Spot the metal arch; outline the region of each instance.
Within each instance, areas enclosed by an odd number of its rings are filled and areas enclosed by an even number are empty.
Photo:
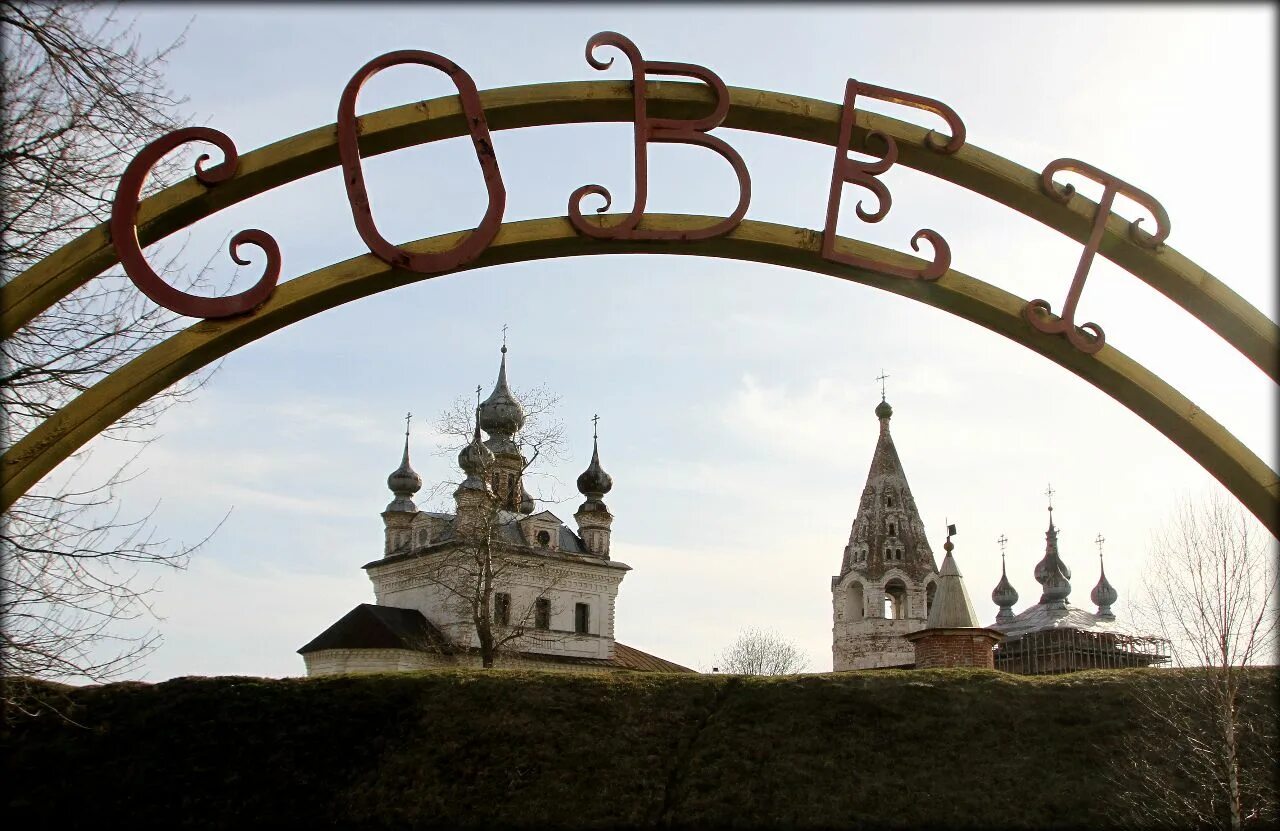
[[[619,253],[665,253],[749,260],[826,274],[881,289],[942,309],[1014,340],[1092,383],[1144,419],[1199,462],[1275,534],[1280,530],[1280,483],[1277,474],[1225,429],[1170,386],[1109,344],[1093,355],[1084,354],[1059,337],[1035,331],[1021,315],[1024,299],[950,269],[937,282],[904,280],[826,260],[821,256],[822,234],[811,230],[747,220],[727,236],[668,245],[622,239],[605,245],[576,233],[566,217],[558,217],[503,224],[490,248],[460,271],[515,262],[561,257]],[[135,406],[166,387],[236,349],[281,328],[338,305],[430,277],[393,268],[371,255],[362,255],[281,284],[269,300],[252,315],[199,322],[158,345],[94,385],[16,444],[0,460],[4,483],[1,505],[4,509],[74,451]],[[922,260],[866,243],[839,238],[836,245],[842,252],[911,268],[921,268]],[[708,217],[656,214],[645,217],[644,224],[656,231],[706,227]],[[404,249],[416,253],[435,253],[455,246],[465,231],[409,243]],[[617,223],[625,218],[614,214],[605,221]]]
[[[1129,236],[1129,223],[1114,214],[1109,216],[1099,253],[1144,281],[1194,315],[1276,381],[1280,381],[1280,328],[1219,280],[1166,245],[1157,253],[1137,245]],[[1082,243],[1087,240],[1097,205],[1077,194],[1061,204],[1042,193],[1039,174],[969,143],[950,156],[929,151],[925,143],[928,129],[873,113],[858,112],[850,149],[862,150],[869,129],[894,137],[900,148],[900,163],[961,186],[1018,211]],[[332,124],[280,141],[242,156],[236,176],[212,190],[189,178],[143,201],[139,213],[138,241],[146,246],[217,211],[278,186],[339,165],[337,133]],[[491,130],[570,123],[627,121],[634,117],[632,89],[628,83],[586,81],[499,88],[479,93]],[[55,302],[116,263],[105,224],[82,235],[5,286],[0,303],[0,337],[8,337]],[[731,87],[725,127],[759,132],[835,146],[839,134],[840,106],[829,102],[778,93]],[[365,157],[466,134],[468,127],[456,95],[375,112],[361,118],[360,151]],[[653,114],[670,118],[704,114],[713,94],[701,84],[649,82],[645,98]]]

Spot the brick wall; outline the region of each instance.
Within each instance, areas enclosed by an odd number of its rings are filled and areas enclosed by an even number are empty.
[[[953,667],[967,667],[994,668],[992,649],[998,637],[984,630],[951,629],[947,630],[929,630],[914,638],[916,668]]]

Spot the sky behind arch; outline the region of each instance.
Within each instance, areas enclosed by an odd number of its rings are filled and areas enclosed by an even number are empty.
[[[453,477],[451,457],[434,455],[430,417],[476,386],[493,387],[502,325],[509,325],[512,384],[556,390],[569,431],[569,459],[549,472],[563,501],[548,507],[568,521],[580,500],[572,483],[590,457],[591,415],[599,412],[603,466],[613,475],[614,557],[632,565],[616,606],[618,640],[692,667],[707,667],[742,627],[774,628],[803,647],[814,670],[830,669],[830,590],[875,443],[880,369],[887,371],[895,440],[938,557],[946,518],[959,526],[955,553],[978,614],[989,623],[1000,560],[996,537],[1007,535],[1009,576],[1026,606],[1038,597],[1030,570],[1044,550],[1045,484],[1053,482],[1063,557],[1074,572],[1072,601],[1085,607],[1097,574],[1095,535],[1103,534],[1120,616],[1138,585],[1149,538],[1181,496],[1217,486],[1169,441],[1097,389],[1013,343],[930,307],[853,284],[758,264],[671,256],[612,255],[519,264],[435,279],[347,305],[234,352],[194,402],[167,415],[129,497],[138,506],[160,500],[157,519],[166,535],[193,541],[235,507],[187,573],[162,575],[156,606],[167,641],[145,670],[152,680],[186,674],[302,674],[297,648],[356,604],[373,598],[360,566],[379,555],[386,475],[398,464],[405,410],[414,411],[413,463],[427,483]],[[729,84],[839,101],[848,77],[941,99],[962,115],[972,143],[1036,170],[1062,155],[1085,160],[1153,194],[1173,218],[1168,242],[1274,319],[1274,10],[1263,7],[670,6],[516,6],[130,6],[145,45],[162,46],[195,17],[167,75],[197,122],[228,132],[242,152],[333,121],[342,87],[362,63],[393,48],[435,50],[465,67],[479,87],[626,77],[625,60],[600,73],[582,59],[587,37],[605,29],[627,34],[648,59],[704,64]],[[1101,323],[1109,342],[1173,384],[1275,467],[1274,386],[1261,372],[1185,312],[1124,271],[1096,259],[1076,319]],[[846,187],[840,233],[905,251],[916,228],[936,228],[950,242],[956,268],[1021,296],[1063,303],[1081,246],[1008,209],[914,171],[897,167],[884,177],[895,198],[888,219],[874,227],[855,221],[851,208],[865,193]],[[509,196],[506,221],[563,214],[569,192],[591,181],[611,188],[616,211],[631,204],[631,139],[628,125],[575,125],[493,133]],[[335,169],[261,196],[198,224],[187,242],[193,268],[239,228],[263,227],[279,239],[286,279],[363,252]],[[370,159],[365,168],[382,234],[398,242],[474,226],[485,206],[476,161],[460,138]],[[832,149],[721,129],[752,172],[751,219],[822,228]],[[650,211],[727,214],[736,199],[724,160],[696,147],[651,148]],[[445,76],[423,68],[395,68],[371,80],[359,100],[360,113],[451,93]],[[929,116],[871,102],[865,107],[933,126]],[[99,441],[94,463],[108,467],[125,450]],[[1123,199],[1120,214],[1144,215]]]

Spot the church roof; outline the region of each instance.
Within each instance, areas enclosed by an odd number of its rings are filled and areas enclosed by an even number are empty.
[[[1138,634],[1115,622],[1099,618],[1096,614],[1069,604],[1063,609],[1052,603],[1037,603],[1014,616],[1012,620],[1005,622],[995,622],[989,627],[1010,637],[1014,637],[1040,631],[1059,629],[1074,629],[1083,631],[1104,632],[1119,634]]]
[[[518,515],[502,512],[495,528],[497,540],[513,547],[525,549],[531,554],[553,557],[579,558],[611,567],[630,570],[630,566],[615,560],[606,560],[591,553],[577,535],[548,511],[543,511],[545,515],[556,520],[558,533],[557,550],[549,550],[529,545],[517,521]],[[449,524],[425,546],[403,553],[380,558],[365,564],[363,568],[375,567],[401,561],[434,551],[443,546],[457,543],[456,529]],[[453,514],[433,512],[428,516],[451,523],[454,519]]]
[[[449,654],[459,651],[418,610],[362,603],[296,652],[301,655],[331,649],[401,649]],[[521,658],[552,663],[609,667],[639,671],[692,673],[696,671],[615,641],[613,659],[583,657],[567,655],[552,655],[524,651],[515,653]],[[477,652],[474,646],[463,651]]]
[[[952,545],[949,539],[945,545],[946,553],[939,574],[935,596],[928,613],[926,627],[931,629],[936,628],[975,628],[979,626],[976,615],[951,550]]]
[[[443,634],[417,610],[368,604],[360,604],[297,651],[299,655],[323,650],[363,648],[376,649],[403,649],[449,653],[450,644]]]

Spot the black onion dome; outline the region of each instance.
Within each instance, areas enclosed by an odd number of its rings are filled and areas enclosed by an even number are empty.
[[[887,419],[891,418],[893,411],[892,407],[886,401],[882,399],[875,409],[875,414],[878,419]]]
[[[422,481],[420,477],[410,466],[409,457],[408,441],[407,436],[401,465],[389,475],[387,482],[388,488],[396,495],[411,495],[416,493],[421,489]]]
[[[611,476],[601,467],[598,452],[598,441],[593,441],[593,455],[589,466],[577,479],[577,489],[582,495],[599,499],[611,490],[613,483]]]
[[[472,441],[459,453],[458,462],[461,469],[470,477],[474,477],[485,472],[490,467],[494,460],[493,454],[481,441],[479,424],[477,426]]]
[[[479,406],[479,426],[492,435],[512,436],[524,425],[525,415],[522,407],[509,388],[506,373],[506,353],[507,349],[504,345],[501,350],[502,355],[498,379],[494,389],[488,398]]]

